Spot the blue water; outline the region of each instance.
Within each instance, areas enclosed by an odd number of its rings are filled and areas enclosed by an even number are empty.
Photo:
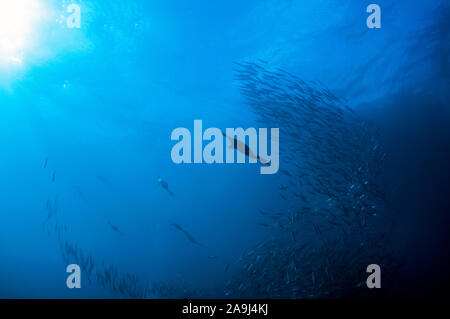
[[[286,201],[279,197],[278,185],[289,182],[284,174],[260,175],[258,165],[173,164],[170,155],[174,142],[170,140],[172,130],[178,127],[193,129],[194,120],[201,119],[205,127],[258,127],[255,116],[239,89],[241,84],[236,79],[236,62],[264,60],[268,68],[281,68],[305,80],[320,80],[336,95],[345,98],[350,108],[377,126],[389,160],[383,166],[382,174],[394,195],[387,214],[395,219],[395,227],[389,232],[390,240],[403,255],[399,270],[403,279],[393,288],[386,282],[388,296],[410,296],[437,295],[448,280],[448,207],[450,138],[449,125],[450,115],[449,100],[450,74],[449,7],[447,1],[377,1],[382,10],[382,29],[367,29],[366,1],[297,1],[293,0],[237,1],[73,1],[81,7],[81,29],[69,29],[60,19],[70,1],[41,0],[43,13],[35,20],[27,44],[20,51],[20,62],[11,62],[16,53],[0,53],[0,225],[0,298],[128,298],[119,289],[103,288],[95,276],[113,264],[121,275],[132,274],[139,285],[158,283],[182,288],[171,294],[152,293],[145,297],[224,297],[225,283],[237,277],[241,267],[237,261],[243,251],[279,234],[279,230],[258,226],[261,217],[258,211],[286,211],[298,204],[292,199]],[[91,282],[82,274],[82,289],[67,289],[66,265],[77,262],[73,255],[63,259],[62,242],[70,243],[95,261]],[[170,223],[177,223],[205,247],[196,246]],[[157,182],[158,175],[166,181],[176,197],[171,197]],[[57,211],[48,222],[48,200]],[[123,234],[114,231],[109,223],[117,227]],[[281,152],[280,170],[284,165]]]

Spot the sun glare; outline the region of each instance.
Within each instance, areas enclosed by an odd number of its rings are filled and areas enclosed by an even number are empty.
[[[36,26],[37,20],[42,12],[41,11],[40,0],[0,0],[0,62],[11,64],[21,64],[26,49],[30,47],[30,45],[34,38],[34,33]]]

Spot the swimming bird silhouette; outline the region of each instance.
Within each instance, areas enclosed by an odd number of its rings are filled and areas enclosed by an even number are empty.
[[[233,148],[235,149],[246,156],[251,158],[258,159],[264,164],[268,164],[268,161],[262,158],[258,155],[255,155],[248,145],[243,142],[238,140],[236,137],[232,138],[228,136],[222,131],[223,136],[227,138],[230,142],[231,144],[227,147],[229,148]]]
[[[173,197],[175,197],[174,193],[169,189],[168,184],[167,182],[163,180],[160,176],[158,176],[158,180],[157,181],[158,185],[162,187],[164,189]]]

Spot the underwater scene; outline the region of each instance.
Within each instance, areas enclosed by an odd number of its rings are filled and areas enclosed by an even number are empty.
[[[355,298],[437,298],[449,295],[450,273],[450,2],[445,0],[411,1],[378,0],[370,1],[338,0],[157,1],[43,0],[0,0],[0,299],[112,299],[253,298],[324,299]]]

